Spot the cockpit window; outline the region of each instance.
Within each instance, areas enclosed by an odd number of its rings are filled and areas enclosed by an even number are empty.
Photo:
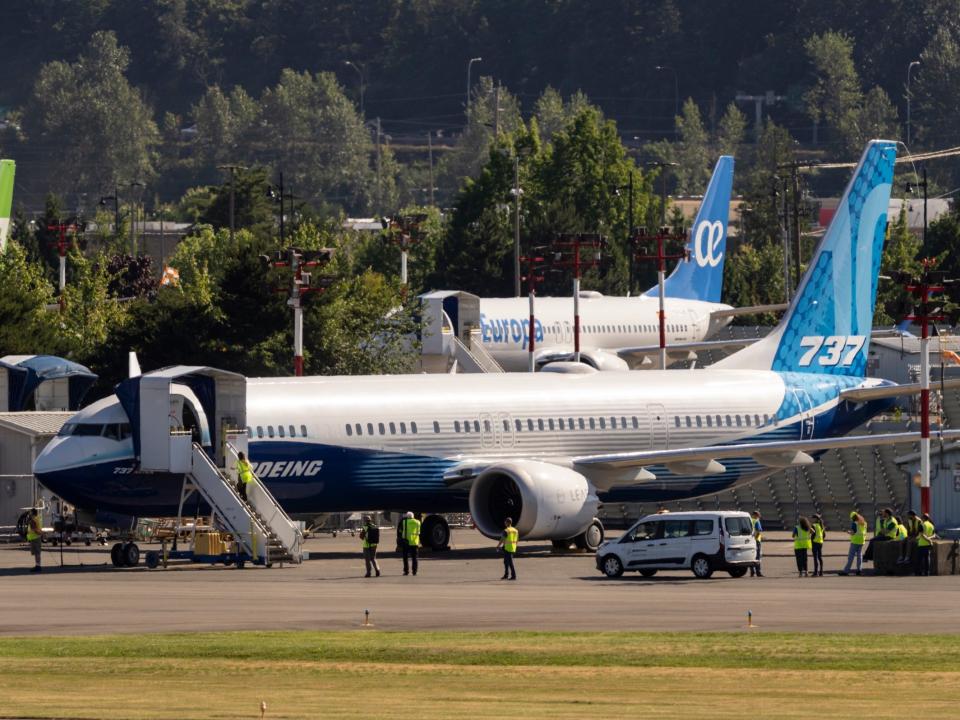
[[[59,435],[63,436],[86,437],[96,437],[103,436],[113,440],[120,441],[130,437],[131,435],[130,423],[111,423],[107,424],[95,423],[67,423],[61,429]]]

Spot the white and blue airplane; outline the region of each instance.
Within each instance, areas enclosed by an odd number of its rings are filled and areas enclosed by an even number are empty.
[[[697,350],[743,346],[751,341],[705,341],[729,323],[735,315],[786,309],[780,305],[757,308],[735,308],[721,302],[729,210],[734,170],[734,157],[720,156],[689,234],[687,243],[688,261],[678,263],[664,284],[665,336],[671,359],[685,359]],[[659,347],[659,297],[657,286],[636,297],[613,297],[594,292],[580,292],[580,361],[603,371],[657,366]],[[529,307],[527,298],[479,298],[479,324],[483,346],[506,371],[521,371],[529,369]],[[535,301],[534,362],[539,369],[550,363],[574,360],[574,334],[573,299],[568,297],[542,297]]]
[[[450,532],[438,513],[469,511],[481,532],[497,537],[509,515],[523,537],[598,547],[604,532],[595,515],[602,502],[659,502],[711,494],[760,479],[784,467],[811,463],[817,454],[830,448],[916,440],[917,432],[843,438],[846,433],[892,405],[893,396],[916,393],[918,388],[864,377],[896,150],[894,142],[874,141],[868,145],[804,279],[780,325],[765,338],[709,368],[693,372],[658,370],[634,373],[562,372],[568,365],[535,374],[427,375],[250,379],[246,385],[249,451],[257,473],[291,515],[369,509],[413,509],[428,513],[423,534],[426,543],[443,546]],[[139,471],[131,435],[131,421],[115,394],[77,413],[37,459],[34,470],[42,485],[81,509],[150,517],[176,515],[183,476]],[[184,392],[183,415],[200,413],[195,398]],[[201,421],[206,443],[210,424]]]

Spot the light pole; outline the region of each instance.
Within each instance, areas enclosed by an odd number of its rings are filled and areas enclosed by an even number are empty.
[[[906,94],[907,110],[906,125],[907,145],[909,149],[911,142],[911,103],[912,97],[910,89],[911,71],[914,66],[920,65],[920,60],[915,60],[908,64],[906,80]]]
[[[675,103],[675,116],[679,115],[679,94],[678,75],[676,71],[673,67],[667,66],[657,65],[654,69],[659,72],[662,71],[671,71],[674,77]]]
[[[359,86],[359,105],[360,115],[364,116],[364,104],[365,84],[364,73],[358,65],[351,60],[344,61],[344,65],[353,68],[358,74],[360,83]]]
[[[466,90],[466,96],[465,111],[468,117],[469,116],[471,85],[471,69],[473,63],[482,61],[482,57],[474,57],[469,60],[467,65]]]

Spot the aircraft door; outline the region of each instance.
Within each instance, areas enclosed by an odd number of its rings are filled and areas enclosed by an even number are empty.
[[[459,337],[460,329],[459,297],[456,295],[451,295],[443,299],[443,310],[450,320],[454,335]]]
[[[648,420],[650,431],[650,449],[669,449],[669,433],[666,413],[665,408],[662,404],[648,404],[646,407]]]
[[[814,437],[815,423],[814,403],[809,394],[803,389],[794,389],[793,392],[796,399],[799,410],[800,420],[800,440],[811,439]]]

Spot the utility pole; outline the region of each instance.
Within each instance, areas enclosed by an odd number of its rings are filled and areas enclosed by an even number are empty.
[[[922,242],[921,251],[925,250],[926,245],[927,223],[927,208],[928,200],[927,189],[928,185],[927,180],[927,170],[925,162],[921,166],[922,181],[913,183],[907,182],[905,188],[906,192],[913,193],[921,187],[923,191],[923,219]]]
[[[520,289],[521,285],[520,276],[520,209],[521,191],[519,183],[519,156],[514,154],[514,186],[513,191],[515,202],[514,233],[514,264],[515,286],[515,296],[520,298]]]
[[[379,116],[376,119],[376,161],[377,183],[377,209],[379,210],[382,206],[382,160],[381,139],[382,135],[381,120]]]
[[[606,239],[601,234],[591,234],[580,233],[558,235],[553,242],[551,250],[553,256],[552,267],[557,268],[573,268],[574,338],[574,362],[580,362],[580,315],[579,308],[581,276],[584,268],[600,267],[603,257],[603,251],[607,245]],[[581,249],[587,249],[591,254],[585,259],[581,257]]]
[[[910,89],[911,71],[914,67],[921,64],[919,60],[909,62],[907,70],[906,81],[906,133],[908,150],[911,143],[911,108],[912,94]]]
[[[434,170],[432,144],[432,131],[428,131],[427,137],[428,141],[429,174],[429,198],[431,207],[435,207],[434,188],[435,181],[434,178]]]
[[[229,211],[230,243],[232,247],[235,247],[235,176],[237,170],[247,169],[242,166],[234,164],[218,165],[217,167],[221,170],[229,171],[230,175],[230,188]]]
[[[631,249],[632,240],[634,232],[634,181],[633,170],[631,170],[627,185],[623,186],[616,186],[615,189],[618,195],[621,190],[626,189],[628,192],[628,226],[626,234],[626,247],[628,258],[628,295],[633,295],[635,284],[635,270],[634,255]]]
[[[291,202],[291,211],[293,207],[293,193],[285,193],[283,174],[280,170],[279,177],[279,186],[269,186],[267,192],[267,196],[275,202],[279,202],[279,219],[280,245],[283,246],[285,241],[285,201],[288,197]]]
[[[666,369],[665,290],[665,282],[666,260],[678,260],[689,261],[689,251],[685,248],[679,253],[668,254],[665,250],[665,243],[686,243],[687,238],[685,234],[670,234],[668,227],[662,226],[655,236],[646,235],[644,227],[640,229],[638,235],[634,237],[634,245],[637,246],[650,243],[654,243],[656,247],[656,254],[637,254],[637,261],[652,261],[657,263],[659,308],[659,353],[660,369]]]

